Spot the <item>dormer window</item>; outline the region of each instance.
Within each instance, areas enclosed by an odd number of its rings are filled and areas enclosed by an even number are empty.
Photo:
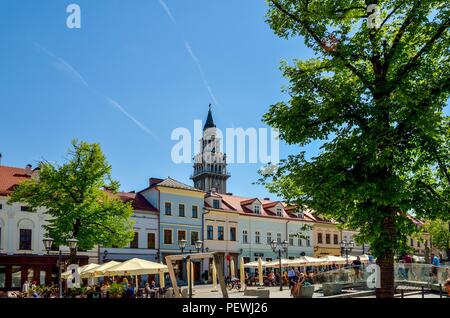
[[[213,199],[213,208],[215,209],[219,209],[220,207],[220,201],[217,199]]]
[[[254,205],[254,213],[256,214],[260,214],[260,206],[258,205]]]
[[[277,216],[281,217],[282,215],[282,210],[279,206],[276,210],[276,212]]]

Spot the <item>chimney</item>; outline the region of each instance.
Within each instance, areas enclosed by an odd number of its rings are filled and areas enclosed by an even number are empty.
[[[263,200],[270,201],[270,198],[266,197],[264,198],[263,199]]]
[[[163,179],[157,178],[153,178],[153,177],[149,179],[149,185],[150,187],[154,185],[163,181]]]
[[[32,166],[31,164],[27,164],[25,168],[25,171],[27,176],[31,176],[32,174]]]
[[[229,192],[227,193],[225,194],[231,196],[234,194]]]
[[[216,193],[217,191],[218,190],[214,187],[211,188],[211,193]]]

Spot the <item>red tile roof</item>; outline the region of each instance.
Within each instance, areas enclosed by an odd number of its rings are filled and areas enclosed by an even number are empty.
[[[129,192],[120,192],[113,194],[111,192],[107,191],[105,191],[109,194],[117,197],[124,202],[131,202],[134,210],[149,211],[154,212],[158,212],[158,210],[139,193]]]
[[[4,166],[0,166],[0,195],[5,196],[10,195],[14,188],[22,182],[31,178],[31,176],[27,175],[26,170],[21,168],[12,167]]]
[[[290,206],[288,207],[283,203],[279,201],[274,201],[263,199],[242,197],[234,195],[221,194],[215,193],[214,195],[221,196],[224,210],[235,211],[241,214],[252,215],[252,216],[261,217],[280,218],[273,212],[268,209],[276,206],[279,202],[283,205],[286,210],[283,214],[283,218],[290,219],[297,219],[297,217],[290,211],[294,208]],[[245,206],[248,205],[255,201],[255,200],[259,200],[264,207],[260,210],[260,214],[256,214]],[[304,221],[313,221],[306,213],[305,216]],[[206,208],[208,206],[205,204]]]

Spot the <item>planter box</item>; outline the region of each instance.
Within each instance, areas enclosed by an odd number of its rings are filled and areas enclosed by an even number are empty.
[[[315,286],[313,285],[309,285],[311,286],[302,286],[301,290],[300,295],[293,297],[296,298],[312,298],[315,290]]]
[[[268,289],[246,289],[244,292],[244,296],[255,296],[259,298],[269,298],[270,296],[270,290]]]
[[[323,295],[326,296],[331,296],[340,294],[342,292],[343,284],[341,283],[323,283],[322,285]]]

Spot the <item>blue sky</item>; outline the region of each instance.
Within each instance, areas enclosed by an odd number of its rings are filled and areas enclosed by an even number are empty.
[[[3,155],[2,165],[23,166],[29,163],[35,164],[41,159],[62,162],[72,139],[99,142],[113,168],[113,176],[120,181],[124,191],[139,190],[147,186],[149,177],[171,177],[190,184],[189,176],[192,172],[191,164],[174,164],[171,159],[171,148],[176,142],[170,139],[172,129],[184,126],[192,131],[194,119],[205,120],[209,103],[213,103],[213,114],[217,126],[222,129],[229,127],[255,128],[266,127],[260,120],[270,105],[285,98],[280,89],[286,83],[278,69],[281,59],[306,58],[312,55],[300,39],[286,40],[277,38],[265,22],[266,3],[262,0],[165,0],[166,7],[158,0],[88,0],[56,1],[52,0],[28,1],[2,0],[0,4],[0,36],[2,43],[0,54],[0,97],[2,95],[0,121],[0,151]],[[228,191],[245,196],[273,197],[262,187],[251,184],[258,179],[257,171],[261,164],[235,164],[228,167],[232,175],[228,183]],[[75,2],[81,6],[81,29],[67,29],[66,24],[66,6]],[[299,149],[281,144],[281,158]],[[316,153],[318,144],[307,147],[308,154]]]

